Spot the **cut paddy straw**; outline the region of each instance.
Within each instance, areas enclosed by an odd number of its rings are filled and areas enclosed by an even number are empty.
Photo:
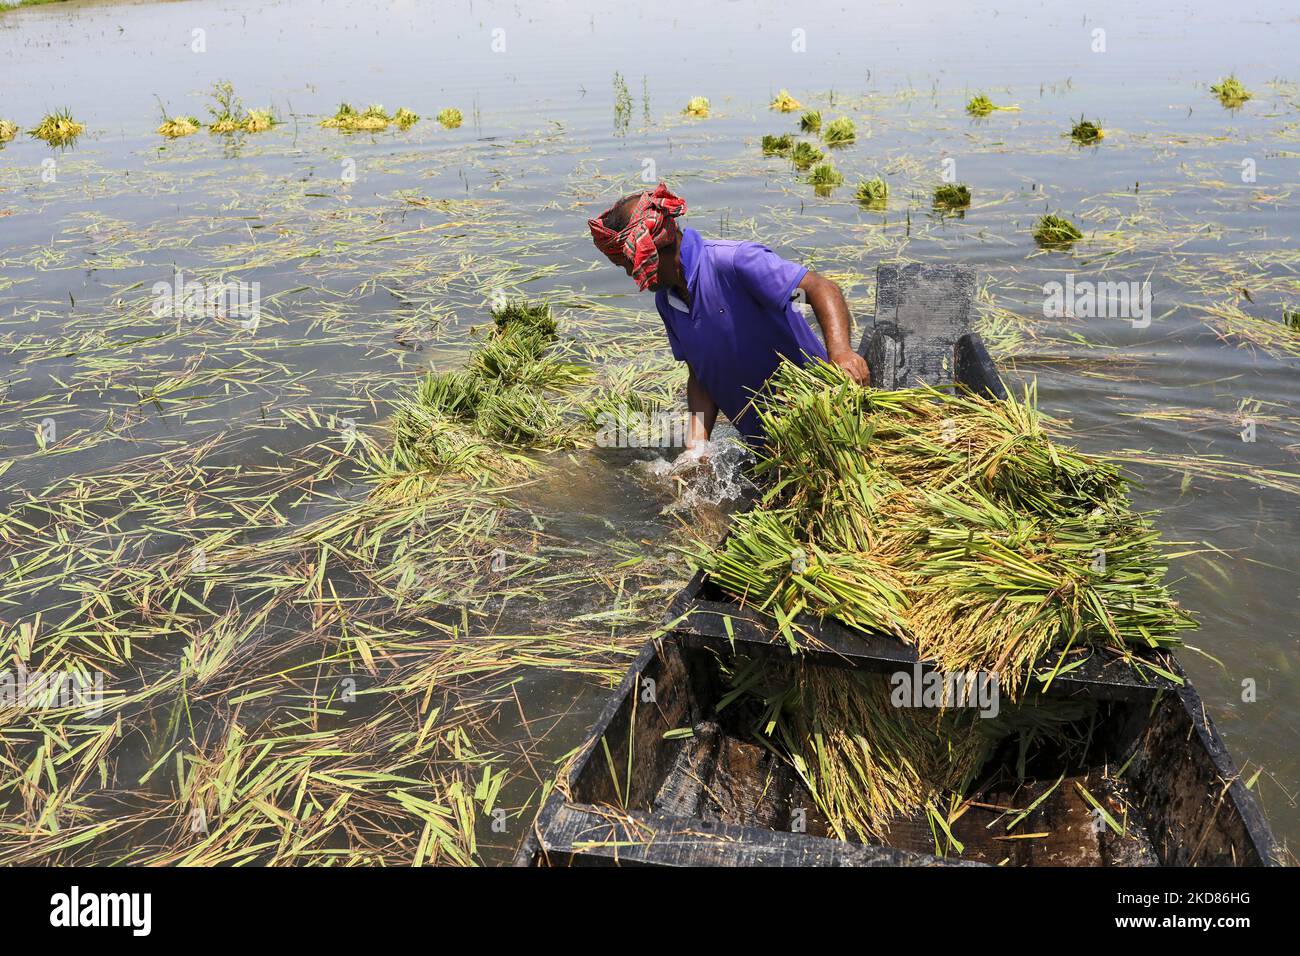
[[[1227,108],[1235,108],[1239,107],[1252,98],[1252,94],[1240,81],[1235,75],[1230,75],[1210,87],[1211,91],[1218,97],[1222,105]]]
[[[45,116],[37,127],[29,131],[30,136],[43,140],[51,146],[66,146],[72,144],[85,130],[85,125],[73,119],[69,111],[65,109]]]
[[[796,99],[785,89],[781,89],[777,95],[770,104],[768,108],[784,112],[790,112],[798,110],[802,108],[802,104]]]
[[[720,711],[740,700],[752,700],[755,736],[789,762],[809,790],[836,838],[876,841],[886,838],[892,822],[924,812],[940,832],[935,833],[936,850],[959,845],[947,832],[945,807],[963,796],[979,778],[1003,740],[1019,736],[1016,772],[1023,778],[1025,756],[1032,746],[1050,743],[1058,750],[1070,748],[1078,724],[1090,716],[1096,705],[1085,702],[1037,698],[1019,705],[1004,705],[996,717],[983,717],[973,708],[928,708],[897,705],[888,675],[844,668],[739,658],[729,670],[729,692],[718,705]]]
[[[1128,505],[1125,481],[1113,465],[1050,441],[1030,389],[1020,400],[992,401],[933,390],[877,391],[857,388],[835,367],[819,363],[802,369],[786,362],[771,380],[770,400],[758,409],[771,445],[756,467],[769,489],[756,509],[735,517],[731,534],[721,546],[700,548],[696,560],[725,591],[779,618],[789,642],[796,643],[788,622],[800,611],[837,619],[850,627],[896,635],[944,670],[996,673],[1003,691],[1014,698],[1037,665],[1059,666],[1070,648],[1091,648],[1127,660],[1138,669],[1161,670],[1136,652],[1178,645],[1178,632],[1193,625],[1162,583],[1167,567],[1158,547],[1158,533]]]

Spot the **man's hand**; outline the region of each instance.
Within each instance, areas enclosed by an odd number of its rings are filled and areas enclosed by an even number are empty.
[[[830,360],[845,371],[855,383],[861,386],[869,386],[871,381],[869,366],[861,356],[852,350],[843,350],[829,353]]]

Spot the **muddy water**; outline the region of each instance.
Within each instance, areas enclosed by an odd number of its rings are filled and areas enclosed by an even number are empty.
[[[24,135],[0,149],[0,365],[6,381],[0,439],[15,460],[2,495],[119,463],[149,447],[195,442],[283,407],[345,408],[367,423],[382,417],[382,400],[419,368],[454,360],[495,289],[551,298],[570,331],[626,329],[626,342],[662,349],[651,304],[591,251],[583,220],[646,178],[667,178],[690,204],[689,223],[710,236],[757,239],[840,280],[859,318],[872,309],[875,265],[884,258],[960,262],[977,269],[992,304],[1016,315],[1016,336],[987,336],[1012,379],[1037,382],[1042,406],[1072,421],[1080,443],[1091,451],[1133,450],[1169,464],[1134,468],[1146,480],[1136,497],[1169,537],[1201,551],[1175,564],[1182,601],[1202,622],[1183,658],[1240,763],[1248,765],[1279,835],[1300,837],[1300,755],[1296,495],[1245,480],[1267,468],[1300,473],[1300,425],[1295,408],[1297,359],[1217,336],[1202,308],[1223,302],[1265,319],[1300,303],[1300,90],[1294,54],[1300,24],[1285,3],[1099,5],[1085,16],[1040,4],[658,3],[651,14],[601,4],[201,2],[65,4],[0,13],[0,116],[33,127],[45,111],[67,106],[89,129],[73,150],[52,150]],[[230,328],[191,322],[151,341],[122,319],[178,268],[259,283],[270,320],[244,345],[278,369],[232,391],[218,383],[170,395],[157,389],[164,376],[230,343]],[[678,527],[676,483],[656,478],[655,454],[586,454],[561,465],[575,472],[533,490],[530,505],[554,514],[549,533],[577,543],[657,540]],[[760,156],[760,135],[797,131],[797,116],[766,109],[780,87],[831,116],[854,117],[860,138],[832,156],[847,185],[819,198],[784,161]],[[168,144],[155,134],[160,96],[170,113],[205,115],[207,88],[228,77],[248,107],[270,105],[285,122],[266,134],[224,140],[206,133]],[[1154,317],[1045,316],[1044,283],[1073,280],[1150,282]],[[106,393],[67,384],[102,382],[124,392],[114,427],[130,424],[130,440],[102,436],[71,455],[32,456],[32,429],[48,415],[62,428],[105,432]],[[531,684],[538,708],[567,712],[555,755],[573,747],[604,692],[583,679],[546,677]],[[410,107],[427,118],[408,133],[343,137],[316,124],[343,101]],[[1039,250],[1029,236],[1035,219],[1048,210],[1070,216],[1090,238],[1071,252]],[[936,216],[926,197],[947,171],[972,188],[974,204],[960,216]],[[1242,110],[1224,110],[1206,87],[1234,70],[1257,95]],[[852,185],[879,174],[891,185],[883,213],[855,205]],[[1097,148],[1077,148],[1063,135],[1081,114],[1100,121],[1108,133]],[[962,106],[979,91],[1018,109],[971,120]],[[1216,455],[1239,476],[1214,482],[1179,462]],[[403,197],[481,203],[475,215],[447,216]],[[710,120],[683,120],[680,109],[695,94],[712,100]],[[464,111],[463,127],[447,131],[426,119],[447,105]],[[291,435],[245,445],[243,463],[255,464]],[[627,83],[621,109],[612,78],[617,70]],[[87,343],[118,343],[108,356]]]

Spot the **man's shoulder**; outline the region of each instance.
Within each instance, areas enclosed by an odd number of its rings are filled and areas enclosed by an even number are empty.
[[[751,240],[738,240],[704,239],[701,247],[704,257],[716,268],[733,269],[738,265],[742,266],[760,256],[776,254],[763,243]]]

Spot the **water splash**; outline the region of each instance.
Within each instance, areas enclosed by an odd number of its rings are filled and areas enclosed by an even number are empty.
[[[664,513],[687,511],[703,506],[716,506],[739,499],[753,484],[745,475],[745,468],[753,459],[752,453],[742,442],[726,438],[708,442],[695,450],[684,452],[671,461],[662,457],[636,462],[633,467],[656,482],[669,485],[675,499],[665,507]]]

